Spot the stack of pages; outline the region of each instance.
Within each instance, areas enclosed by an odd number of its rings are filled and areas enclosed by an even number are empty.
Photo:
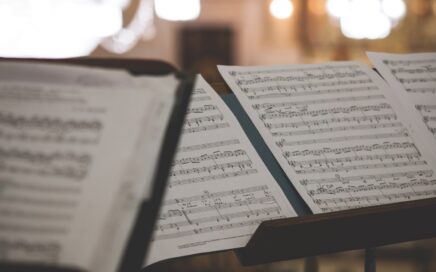
[[[218,66],[219,70],[253,124],[293,186],[313,213],[325,213],[355,208],[436,197],[436,63],[436,53],[400,55],[369,52],[369,56],[381,76],[365,65],[357,62],[334,62],[322,64],[252,67]],[[146,265],[170,258],[200,253],[243,247],[262,221],[297,215],[290,202],[265,165],[237,120],[226,104],[203,79],[199,76],[185,123],[181,142],[173,164],[166,196],[162,205]]]

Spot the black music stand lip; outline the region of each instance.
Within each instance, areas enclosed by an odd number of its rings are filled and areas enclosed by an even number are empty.
[[[72,64],[102,68],[119,69],[123,69],[134,75],[162,75],[175,74],[180,81],[175,96],[175,101],[171,115],[165,134],[162,146],[159,152],[158,167],[154,175],[151,199],[142,202],[121,261],[117,271],[122,272],[139,271],[143,266],[146,254],[154,227],[154,225],[166,186],[171,164],[176,151],[193,88],[194,80],[192,76],[179,73],[175,67],[165,62],[157,60],[123,59],[87,58],[57,59],[28,59],[0,58],[0,61],[37,62],[45,63]],[[81,269],[74,267],[59,267],[51,265],[24,263],[0,263],[0,271],[17,272],[81,272]]]
[[[436,237],[436,197],[427,199],[418,200],[346,210],[342,211],[266,221],[260,225],[245,247],[235,251],[242,265],[249,266],[314,256],[344,251],[377,247],[390,244]]]

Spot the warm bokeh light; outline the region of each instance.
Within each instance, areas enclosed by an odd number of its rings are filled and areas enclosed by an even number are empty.
[[[148,41],[154,38],[156,34],[156,30],[154,20],[154,0],[140,0],[138,7],[135,14],[129,23],[118,32],[114,35],[103,40],[101,44],[102,47],[111,52],[118,54],[122,54],[127,52],[133,48],[140,40]],[[128,0],[117,0],[120,1],[130,1]]]
[[[344,15],[345,15],[349,7],[349,0],[328,0],[326,4],[327,11],[329,15],[334,17],[339,18]]]
[[[406,8],[404,0],[327,0],[326,7],[329,15],[339,19],[341,31],[346,37],[356,39],[381,39],[385,38],[390,34],[391,30],[401,18],[405,16]]]
[[[163,19],[171,21],[181,21],[194,20],[198,18],[200,14],[201,10],[201,5],[200,0],[155,0],[155,9],[157,16]]]
[[[122,28],[122,11],[120,6],[123,1],[78,1],[40,0],[36,1],[30,0],[5,0],[0,2],[0,33],[2,41],[0,45],[0,55],[4,57],[35,57],[56,58],[80,56],[89,54],[103,38],[115,34]]]
[[[292,15],[294,8],[292,2],[289,0],[272,0],[269,7],[271,13],[275,18],[280,19],[284,19],[288,18]]]
[[[382,9],[384,13],[392,19],[396,20],[400,19],[405,16],[406,10],[406,6],[403,0],[383,0],[381,3]]]

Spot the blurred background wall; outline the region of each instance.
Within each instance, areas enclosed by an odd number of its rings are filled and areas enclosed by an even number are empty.
[[[130,51],[120,54],[116,54],[101,47],[92,52],[91,56],[106,57],[152,58],[165,60],[183,69],[195,72],[202,71],[208,78],[213,77],[213,71],[208,72],[208,68],[217,64],[260,65],[290,63],[307,63],[334,60],[359,60],[366,61],[365,51],[406,52],[435,51],[436,47],[436,0],[389,0],[381,1],[363,0],[365,8],[368,9],[368,15],[363,14],[361,25],[369,30],[382,28],[383,21],[378,24],[371,10],[371,2],[378,2],[385,5],[384,9],[394,17],[390,31],[386,37],[373,39],[359,39],[346,37],[341,29],[342,19],[337,17],[345,1],[309,0],[288,0],[292,5],[292,12],[288,17],[278,18],[270,11],[272,0],[201,0],[201,11],[198,18],[188,21],[168,21],[155,16],[154,21],[154,35],[146,40],[140,40]],[[126,22],[136,13],[133,7],[124,12]],[[132,0],[131,7],[137,5],[139,0]],[[404,11],[398,6],[398,2],[404,3]],[[287,8],[282,4],[282,10]],[[343,11],[344,14],[352,11]],[[359,27],[358,21],[355,27]]]
[[[111,56],[142,58],[161,58],[180,66],[183,53],[179,48],[184,29],[227,29],[233,33],[231,53],[234,57],[235,64],[248,65],[276,63],[307,62],[322,60],[356,59],[363,58],[365,50],[400,52],[433,51],[436,47],[436,1],[428,0],[413,0],[405,1],[406,9],[404,17],[393,27],[391,32],[386,38],[373,40],[365,39],[358,40],[348,38],[342,34],[338,20],[330,15],[327,10],[327,0],[292,0],[293,11],[291,16],[283,19],[279,19],[273,16],[269,10],[270,1],[260,0],[201,0],[201,12],[199,18],[186,22],[175,22],[163,20],[158,17],[155,20],[155,36],[147,41],[141,41],[130,51],[124,54],[115,55],[100,48],[94,51],[91,55],[104,57]],[[202,40],[203,44],[198,44],[195,46],[215,47],[220,45]],[[126,20],[133,15],[134,9],[126,12]],[[373,19],[368,17],[368,23]]]

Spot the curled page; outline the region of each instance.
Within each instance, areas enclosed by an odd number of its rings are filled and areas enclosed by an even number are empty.
[[[401,105],[388,89],[389,88],[376,73],[362,64],[354,62],[336,62],[316,65],[296,65],[261,67],[241,67],[219,66],[220,71],[294,186],[314,213],[327,212],[432,197],[436,196],[436,163],[429,151],[429,143],[421,139],[422,129],[415,126],[416,120],[410,112]]]
[[[228,107],[202,77],[198,77],[182,134],[182,138],[173,165],[167,190],[157,223],[146,265],[165,259],[207,252],[243,247],[248,241],[251,235],[262,221],[296,215],[279,187],[256,152]]]

